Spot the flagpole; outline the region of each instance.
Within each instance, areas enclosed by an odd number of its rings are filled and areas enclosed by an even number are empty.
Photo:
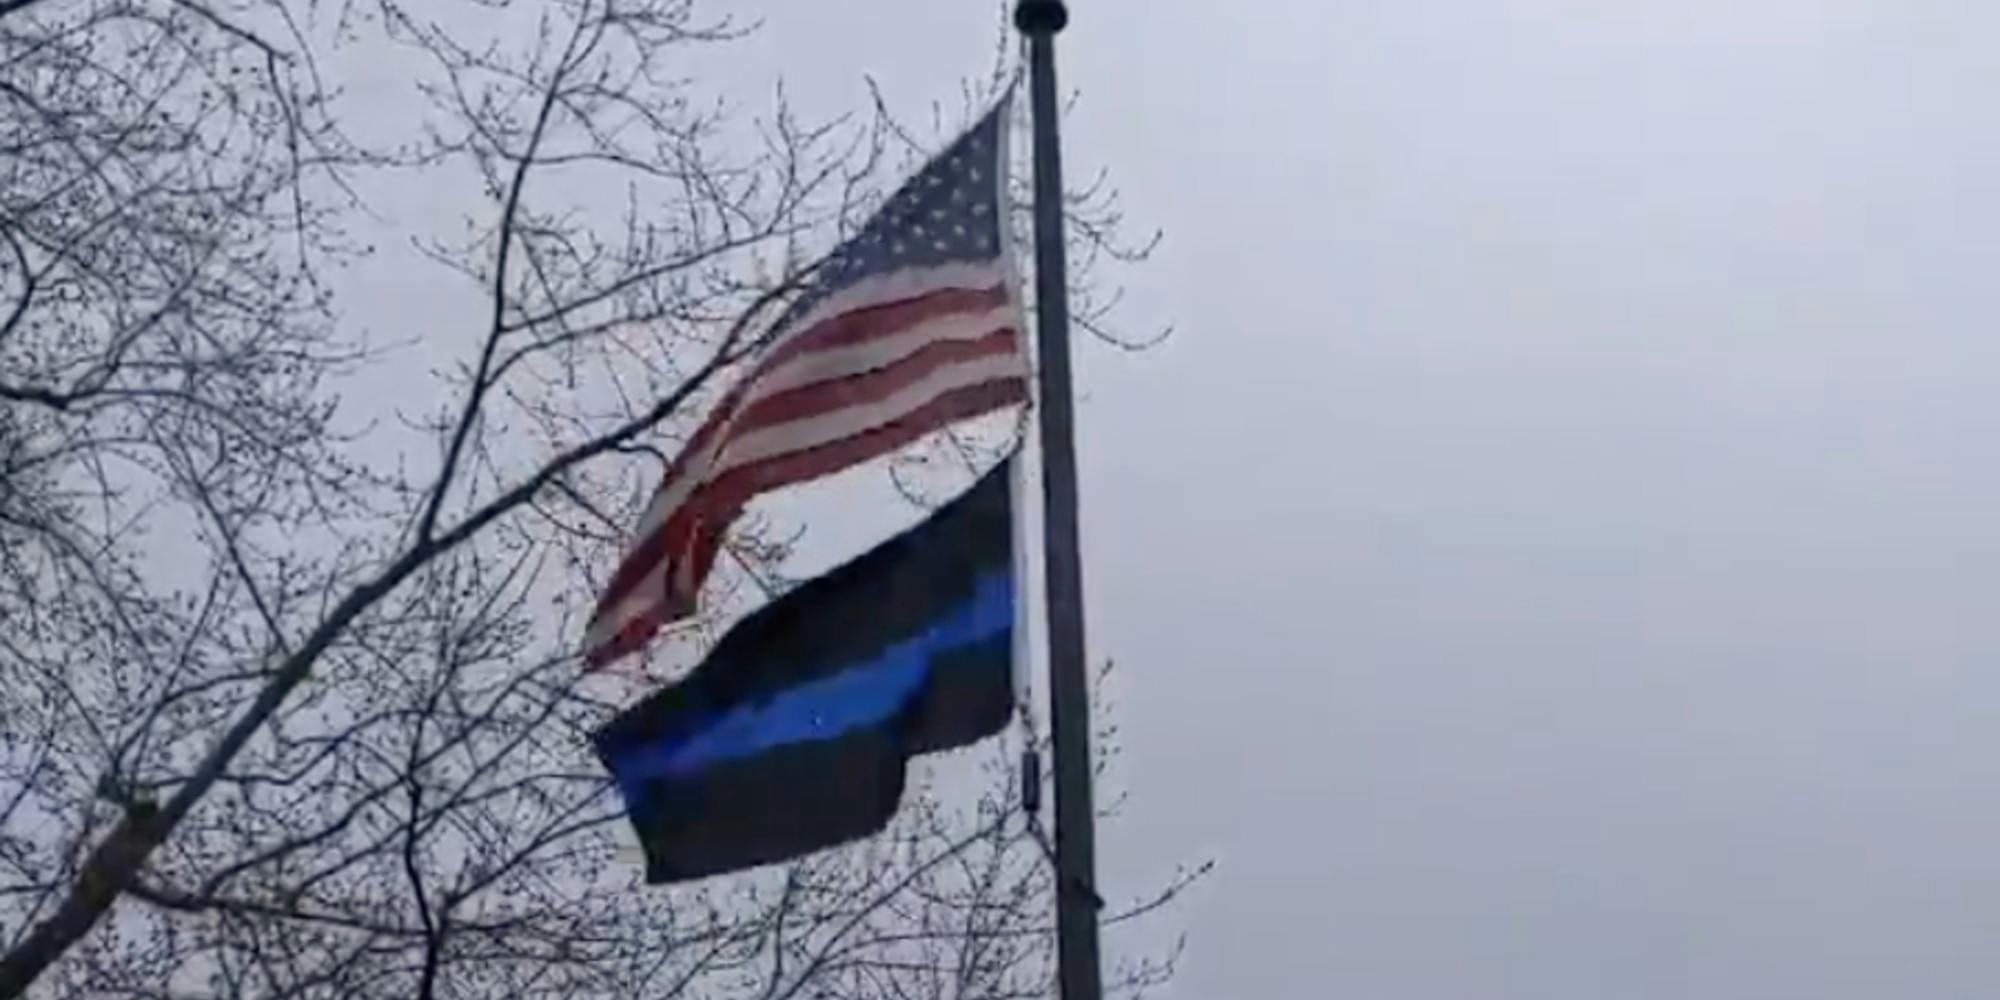
[[[1044,497],[1044,551],[1049,654],[1056,824],[1058,974],[1061,1000],[1101,1000],[1098,911],[1102,903],[1095,890],[1094,808],[1092,798],[1091,725],[1085,651],[1065,250],[1054,37],[1068,22],[1063,0],[1017,0],[1013,23],[1028,39],[1033,137],[1037,323],[1039,371],[1039,419]]]

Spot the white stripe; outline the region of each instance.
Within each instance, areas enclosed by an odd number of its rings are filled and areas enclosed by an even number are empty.
[[[922,379],[877,402],[856,405],[759,430],[733,440],[714,463],[709,474],[687,482],[707,482],[735,468],[832,443],[884,426],[952,391],[1008,378],[1024,378],[1028,368],[1019,352],[968,360],[938,369]],[[661,591],[662,573],[670,567],[685,574],[681,553],[669,552],[659,565],[648,567],[647,576],[604,615],[592,623],[585,640],[593,647],[609,641],[626,622],[647,611]],[[690,590],[688,578],[681,576],[682,592]]]
[[[905,300],[939,290],[988,290],[1003,280],[1004,270],[998,261],[976,264],[956,264],[919,270],[910,270],[861,281],[829,297],[779,333],[759,352],[767,354],[802,332],[839,313]],[[714,447],[730,438],[735,417],[731,415],[702,455],[690,456],[679,474],[659,485],[639,521],[634,539],[645,539],[663,523],[694,488],[706,479]],[[815,355],[812,351],[757,378],[757,386]]]
[[[955,290],[979,291],[993,288],[1002,283],[1007,274],[1005,264],[998,258],[979,262],[957,263],[925,268],[909,268],[860,280],[830,295],[771,335],[761,351],[773,350],[804,331],[843,313],[906,300],[936,291]]]
[[[1000,285],[1008,291],[1011,306],[974,318],[967,316],[943,317],[879,342],[813,353],[766,373],[747,395],[753,401],[783,390],[887,365],[935,341],[973,338],[1004,325],[1026,335],[1020,317],[1020,273],[1013,258],[1010,233],[1001,226],[1001,256],[992,260],[949,264],[925,269],[905,269],[855,282],[830,295],[771,335],[760,351],[769,352],[828,319],[850,311],[914,298],[932,292],[954,289],[977,291]],[[718,449],[730,443],[735,415],[730,415],[698,455],[688,456],[679,475],[657,488],[640,520],[635,545],[650,537],[697,486],[721,471],[714,468]],[[968,366],[944,368],[922,383],[865,410],[891,413],[891,406],[933,382],[945,386],[907,407],[913,409],[949,390],[1012,374],[1027,375],[1026,360],[1018,354],[1010,358],[982,359],[981,364],[1012,366],[996,375],[982,375],[961,383],[943,377]],[[641,598],[658,591],[658,579],[647,579],[634,588],[606,614],[592,622],[586,634],[587,649],[600,646],[650,603]],[[995,190],[1003,224],[1010,204],[1007,180],[1009,123],[1003,111],[995,146]],[[796,424],[757,432],[752,438],[777,440],[781,431],[797,437]],[[741,457],[733,447],[728,456],[729,467],[757,459]],[[894,413],[869,427],[888,422],[900,413]],[[665,565],[651,568],[654,577]]]
[[[826,445],[886,425],[948,392],[1006,378],[1025,378],[1028,366],[1018,351],[1004,354],[981,357],[946,365],[879,401],[851,405],[833,411],[817,413],[787,423],[759,429],[736,437],[719,457],[715,469],[716,478],[736,468],[799,451]]]
[[[858,375],[884,368],[935,343],[976,340],[1002,328],[1020,329],[1019,317],[1011,306],[1004,305],[976,312],[945,315],[923,321],[899,333],[859,343],[804,353],[757,379],[746,400],[746,405],[801,387]]]
[[[646,575],[639,585],[633,588],[600,618],[593,620],[586,634],[587,648],[594,649],[610,642],[626,625],[642,616],[665,595],[666,571],[684,561],[675,558],[676,552],[648,567]]]
[[[732,415],[725,419],[722,426],[703,445],[700,452],[686,455],[677,474],[657,487],[639,521],[639,526],[634,538],[635,545],[649,537],[670,515],[673,509],[685,500],[692,488],[707,479],[717,452],[729,439],[730,427],[736,417]]]
[[[1010,303],[1019,314],[1025,315],[1022,274],[1012,227],[1004,223],[1012,217],[1010,173],[1013,112],[1012,103],[1015,84],[1011,83],[1005,99],[1010,106],[1000,116],[996,132],[994,181],[995,200],[1002,224],[999,228],[1000,255],[997,262]]]

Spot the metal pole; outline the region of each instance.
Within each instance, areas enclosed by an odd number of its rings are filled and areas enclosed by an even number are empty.
[[[1102,903],[1095,890],[1094,809],[1092,791],[1091,724],[1085,655],[1085,622],[1081,573],[1064,222],[1053,36],[1068,22],[1063,0],[1017,0],[1014,24],[1028,38],[1033,129],[1037,323],[1040,387],[1039,420],[1044,491],[1044,539],[1056,820],[1058,971],[1061,1000],[1101,1000],[1098,911]]]

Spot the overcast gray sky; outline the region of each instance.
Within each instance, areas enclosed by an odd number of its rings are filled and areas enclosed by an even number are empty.
[[[1191,934],[1177,998],[1631,998],[1989,998],[2000,994],[2000,689],[1995,456],[2000,176],[1993,90],[2000,7],[1970,2],[1380,0],[1073,0],[1061,71],[1085,98],[1068,125],[1074,167],[1110,167],[1135,221],[1168,233],[1155,261],[1129,277],[1129,324],[1175,323],[1178,337],[1147,356],[1084,348],[1081,422],[1094,653],[1116,659],[1127,812],[1102,845],[1109,895],[1141,891],[1177,861],[1216,857],[1221,871],[1174,920]],[[866,72],[913,112],[985,66],[997,18],[992,2],[760,0],[769,25],[733,68],[748,86],[784,74],[801,100],[827,110],[860,101]]]

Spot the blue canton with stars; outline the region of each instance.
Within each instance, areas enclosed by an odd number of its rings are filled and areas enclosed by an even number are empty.
[[[984,117],[910,178],[878,209],[861,231],[831,254],[814,280],[785,311],[782,327],[833,294],[859,282],[905,270],[921,270],[945,265],[992,262],[1002,254],[1002,215],[997,175],[1006,156],[1000,140],[1011,97],[1011,91]]]

